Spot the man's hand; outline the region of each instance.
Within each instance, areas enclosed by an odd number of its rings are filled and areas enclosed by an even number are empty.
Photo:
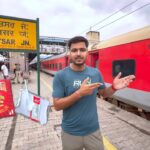
[[[88,82],[89,78],[86,78],[81,85],[79,90],[77,91],[80,95],[81,97],[84,96],[92,94],[94,89],[98,88],[101,84],[102,85],[103,84],[98,82],[96,83],[88,84]]]
[[[118,90],[121,89],[125,88],[132,82],[134,82],[132,81],[136,78],[135,77],[134,75],[129,75],[125,77],[121,78],[120,79],[121,75],[121,71],[114,79],[113,81],[113,85],[112,83],[114,89]]]

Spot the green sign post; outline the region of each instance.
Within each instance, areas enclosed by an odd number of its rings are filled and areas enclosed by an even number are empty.
[[[38,95],[40,95],[40,67],[39,46],[39,21],[38,17],[36,20],[25,19],[13,17],[5,16],[1,16],[0,14],[0,51],[17,52],[28,52],[37,53],[37,75]]]

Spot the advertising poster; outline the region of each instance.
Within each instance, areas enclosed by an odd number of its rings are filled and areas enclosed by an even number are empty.
[[[13,100],[12,90],[10,80],[0,80],[0,118],[12,116],[15,116],[15,110]]]

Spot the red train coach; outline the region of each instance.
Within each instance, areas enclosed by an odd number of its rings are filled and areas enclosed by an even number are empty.
[[[136,80],[127,88],[120,90],[115,93],[113,97],[125,103],[136,107],[149,113],[150,111],[150,55],[150,26],[144,28],[130,32],[126,34],[116,37],[93,46],[89,49],[86,64],[93,67],[97,67],[102,73],[107,86],[111,84],[114,77],[121,71],[123,76],[131,74],[135,74]],[[66,67],[69,63],[69,59],[67,54],[63,54],[61,55],[52,57],[48,59],[41,62],[41,69],[49,73],[54,74],[58,71]]]
[[[65,53],[64,53],[60,55],[51,56],[48,58],[41,61],[41,67],[40,65],[41,70],[52,75],[55,75],[56,72],[66,67],[66,65],[67,67],[69,63],[68,60],[68,55]]]

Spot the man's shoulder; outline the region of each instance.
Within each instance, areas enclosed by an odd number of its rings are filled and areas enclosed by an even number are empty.
[[[57,72],[55,75],[56,76],[64,77],[65,74],[69,71],[69,67],[67,67]]]
[[[87,70],[90,72],[95,73],[99,73],[99,70],[96,68],[89,66],[87,66]]]

